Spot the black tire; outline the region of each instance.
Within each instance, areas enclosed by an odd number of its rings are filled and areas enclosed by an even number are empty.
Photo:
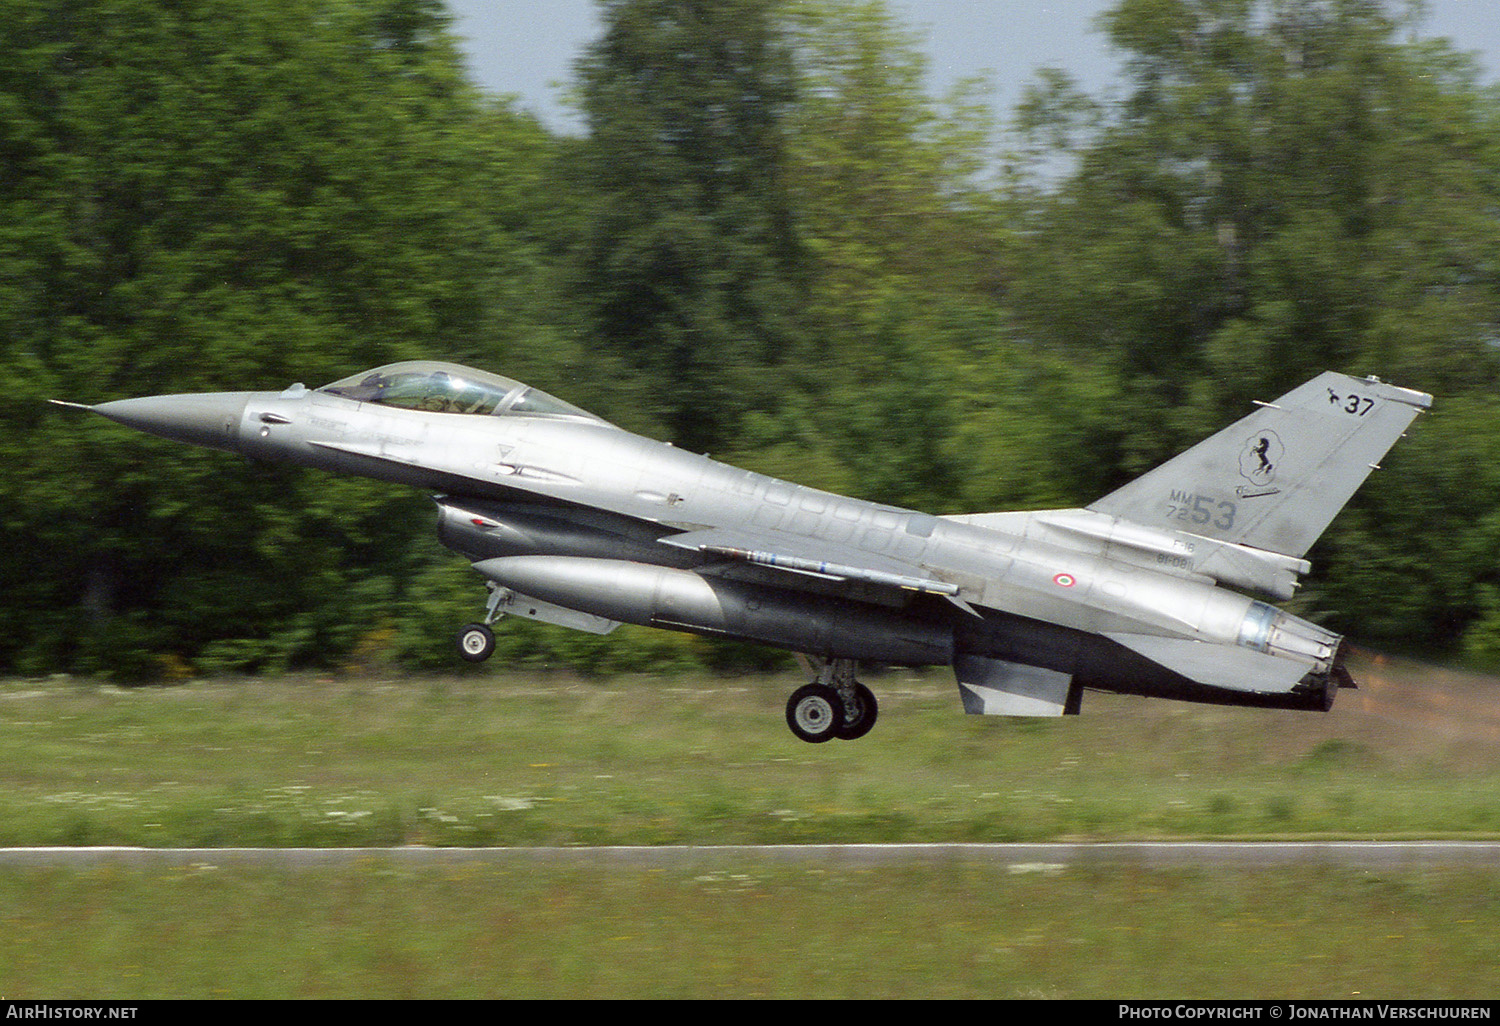
[[[794,691],[787,702],[786,715],[787,724],[795,736],[808,743],[822,743],[837,737],[843,721],[842,702],[833,688],[813,682]]]
[[[836,735],[841,739],[852,740],[860,738],[868,734],[875,724],[878,716],[878,704],[873,693],[864,684],[855,682],[856,703],[859,707],[859,716],[855,721],[842,721]]]
[[[457,636],[457,646],[460,657],[469,662],[478,663],[488,659],[494,650],[495,642],[493,632],[485,624],[471,623],[462,628]]]

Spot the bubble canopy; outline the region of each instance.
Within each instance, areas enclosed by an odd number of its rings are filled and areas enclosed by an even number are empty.
[[[483,415],[531,415],[579,418],[602,422],[600,418],[539,390],[503,376],[458,365],[431,361],[407,361],[364,371],[321,387],[318,391],[362,402],[407,409],[435,412]]]

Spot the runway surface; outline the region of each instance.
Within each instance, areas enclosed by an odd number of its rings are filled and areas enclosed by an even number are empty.
[[[410,846],[374,848],[220,848],[38,847],[0,848],[0,868],[122,867],[145,868],[250,866],[295,869],[341,868],[387,864],[413,868],[470,865],[672,869],[762,861],[835,868],[867,868],[948,862],[1004,867],[1017,872],[1077,867],[1134,866],[1161,869],[1219,868],[1258,869],[1317,866],[1359,870],[1452,868],[1500,870],[1500,841],[1406,841],[1398,842],[1166,842],[962,844],[910,844],[463,848]]]

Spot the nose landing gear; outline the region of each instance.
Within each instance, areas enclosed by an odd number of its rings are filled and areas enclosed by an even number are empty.
[[[493,632],[486,624],[472,623],[463,627],[459,632],[457,638],[458,651],[461,658],[470,662],[481,662],[489,658],[494,651],[495,641]]]
[[[490,594],[487,604],[486,616],[483,622],[466,624],[457,634],[458,655],[466,661],[475,663],[487,660],[495,649],[495,639],[490,625],[503,615],[498,609],[512,593],[491,582],[487,582]]]

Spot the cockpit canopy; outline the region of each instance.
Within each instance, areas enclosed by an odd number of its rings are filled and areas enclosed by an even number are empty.
[[[486,415],[531,415],[580,418],[604,423],[601,419],[539,390],[502,376],[453,364],[430,361],[411,361],[388,365],[347,377],[322,387],[318,391],[359,401],[407,409],[437,412]]]

